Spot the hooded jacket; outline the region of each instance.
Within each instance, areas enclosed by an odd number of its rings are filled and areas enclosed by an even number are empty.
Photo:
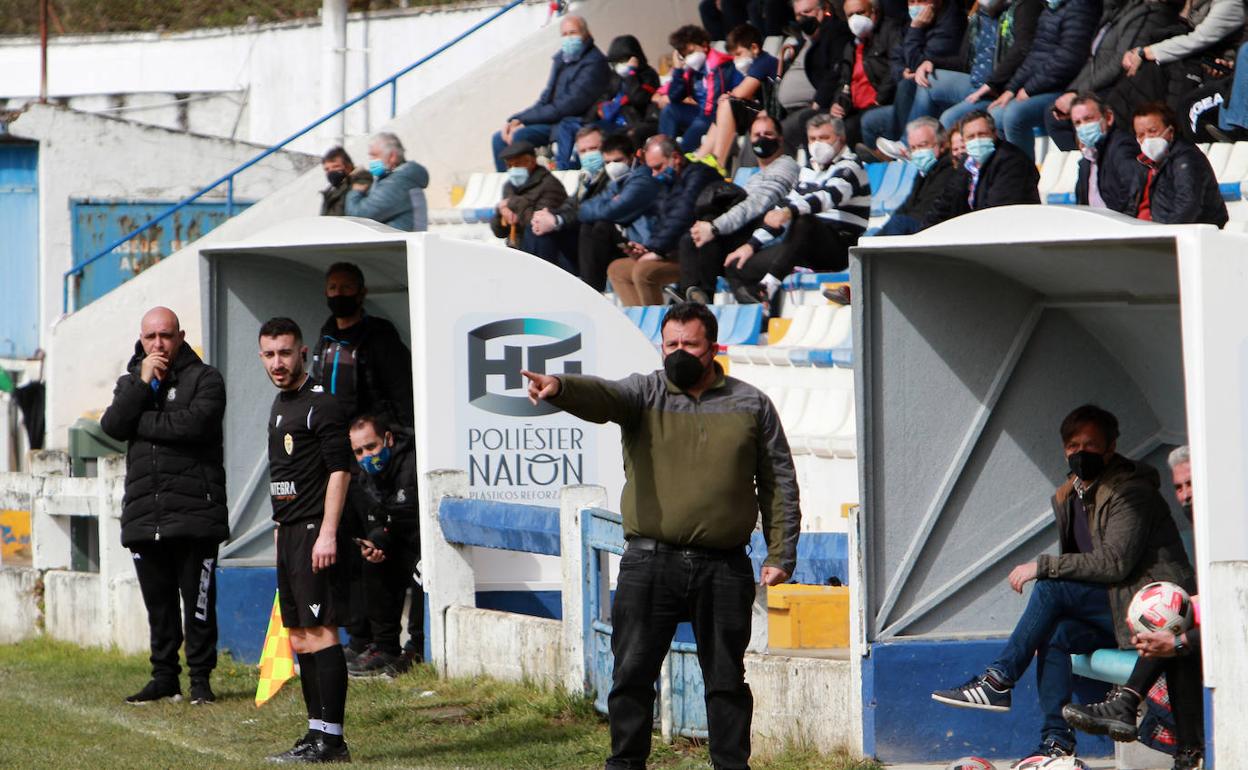
[[[411,231],[416,227],[410,192],[414,189],[422,189],[428,186],[429,178],[427,170],[420,164],[410,161],[406,161],[382,177],[376,180],[366,192],[351,190],[347,193],[345,211],[346,215],[371,219],[403,231]]]
[[[511,211],[517,215],[517,232],[521,233],[530,225],[533,213],[542,209],[556,210],[567,200],[568,194],[561,181],[540,164],[531,171],[526,182],[517,188],[509,180],[503,187],[503,199]],[[496,211],[490,224],[494,235],[499,238],[510,238],[510,227],[504,224],[500,214]]]
[[[1162,224],[1183,224],[1204,223],[1223,227],[1230,219],[1214,173],[1207,157],[1194,144],[1177,137],[1155,169],[1149,194],[1151,221]],[[1139,185],[1134,202],[1137,212],[1146,182]]]
[[[547,83],[536,103],[509,117],[529,125],[557,123],[564,118],[582,116],[600,99],[606,90],[610,73],[606,58],[594,44],[593,39],[589,38],[578,56],[570,61],[565,61],[561,50],[552,55],[552,64]]]
[[[175,353],[165,377],[155,390],[139,377],[145,355],[139,342],[124,374],[116,383],[113,400],[99,420],[106,435],[127,442],[125,490],[121,526],[122,545],[128,548],[144,543],[177,538],[202,538],[220,542],[229,538],[223,442],[223,421],[226,404],[224,380],[216,368],[206,365],[185,341]]]
[[[1051,501],[1059,532],[1060,555],[1043,554],[1037,558],[1038,579],[1060,579],[1104,584],[1108,586],[1116,638],[1121,649],[1131,649],[1130,636],[1125,620],[1132,597],[1143,586],[1156,580],[1177,583],[1191,594],[1195,592],[1195,576],[1168,506],[1160,494],[1159,472],[1144,464],[1115,454],[1088,491],[1091,500],[1085,499],[1093,550],[1088,553],[1078,553],[1071,534],[1070,520],[1073,513],[1074,484],[1070,479],[1057,489]]]
[[[610,74],[605,99],[585,117],[592,122],[600,118],[613,125],[630,126],[649,120],[657,120],[657,108],[653,108],[652,99],[661,86],[660,76],[648,62],[637,38],[631,35],[622,35],[613,39],[608,49],[607,58],[609,62],[624,62],[635,56],[640,63],[622,76],[612,70]]]

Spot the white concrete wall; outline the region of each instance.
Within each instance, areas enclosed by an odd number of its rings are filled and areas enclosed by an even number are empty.
[[[65,447],[65,430],[79,415],[100,413],[110,402],[113,383],[132,348],[141,312],[158,301],[178,311],[192,345],[203,346],[198,252],[201,244],[234,242],[284,220],[317,212],[324,177],[316,168],[269,195],[249,210],[222,225],[195,244],[175,254],[56,326],[46,347],[49,351],[48,447]],[[551,55],[558,45],[558,30],[553,24],[527,36],[513,35],[493,47],[473,42],[475,67],[464,67],[461,81],[440,90],[384,128],[400,135],[411,158],[425,164],[431,173],[429,199],[431,207],[448,206],[451,185],[464,183],[472,172],[492,169],[489,140],[508,115],[535,100],[545,82]],[[666,49],[665,38],[673,28],[693,20],[697,12],[683,0],[590,0],[573,6],[587,18],[592,31],[605,46],[612,36],[628,30],[656,57]],[[366,157],[367,139],[348,141],[347,148],[356,157]]]
[[[33,568],[0,567],[0,644],[11,644],[38,636],[41,617],[39,606],[39,572]]]
[[[1237,622],[1222,622],[1213,627],[1219,630],[1202,637],[1206,671],[1212,669],[1216,675],[1213,703],[1215,766],[1219,768],[1248,768],[1248,732],[1243,728],[1248,722],[1248,701],[1244,698],[1248,690],[1248,636],[1244,629],[1244,619],[1248,617],[1248,562],[1232,562],[1212,562],[1205,582],[1230,588],[1210,593],[1218,603],[1209,610],[1221,618],[1237,618]]]
[[[555,620],[476,608],[452,607],[446,612],[446,648],[455,652],[447,658],[447,676],[468,677],[483,675],[506,681],[529,682],[551,689],[562,684],[564,664],[561,648],[562,622]]]
[[[79,110],[103,110],[138,121],[268,144],[275,143],[329,111],[322,102],[320,79],[323,42],[318,18],[288,23],[202,30],[176,34],[152,33],[52,36],[49,46],[49,96]],[[346,80],[349,99],[425,55],[494,12],[505,3],[469,1],[451,9],[413,9],[350,15],[347,32]],[[457,79],[464,72],[547,22],[547,3],[531,0],[402,81],[398,93],[399,113]],[[0,100],[9,99],[11,107],[39,94],[38,41],[30,37],[0,41]],[[347,134],[364,135],[390,119],[390,97],[388,89],[348,112]],[[292,149],[321,153],[330,137],[319,133],[299,140]],[[176,95],[191,96],[183,110],[174,102]]]
[[[778,753],[791,746],[812,748],[822,753],[843,749],[854,750],[862,741],[852,715],[861,710],[861,691],[853,686],[850,663],[846,660],[766,654],[746,654],[746,679],[755,698],[751,735],[754,755],[762,756]]]

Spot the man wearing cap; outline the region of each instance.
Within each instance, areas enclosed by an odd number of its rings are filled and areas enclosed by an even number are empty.
[[[533,213],[542,209],[556,209],[564,203],[568,196],[563,184],[546,168],[538,164],[534,145],[522,140],[512,143],[500,155],[505,162],[508,181],[504,186],[502,200],[496,205],[491,227],[496,237],[505,238],[510,247],[520,249],[525,231],[530,227]],[[535,247],[535,255],[562,266],[575,273],[575,266],[564,264],[556,244],[550,243],[549,248]]]

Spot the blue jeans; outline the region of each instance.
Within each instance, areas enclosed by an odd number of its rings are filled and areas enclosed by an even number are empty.
[[[705,115],[701,107],[681,102],[682,103],[671,103],[660,112],[659,121],[659,132],[675,139],[685,153],[697,150],[704,135],[713,121],[711,116]]]
[[[1073,687],[1071,654],[1086,654],[1098,649],[1117,646],[1106,586],[1067,580],[1037,580],[1027,605],[999,657],[987,667],[1006,683],[1012,684],[1018,681],[1034,657],[1036,664],[1037,687],[1041,710],[1044,715],[1042,738],[1055,737],[1068,744],[1074,742],[1074,733],[1061,714],[1062,707],[1070,702]]]
[[[947,130],[951,130],[961,118],[975,110],[988,111],[991,101],[987,100],[981,100],[974,103],[969,103],[962,101],[946,109],[940,114],[939,119],[943,127]]]
[[[914,81],[902,79],[898,84],[893,104],[871,108],[863,113],[861,119],[861,130],[864,144],[869,148],[875,150],[877,138],[896,139],[904,134],[904,122],[910,114],[918,89]]]
[[[535,124],[533,125],[525,125],[513,133],[512,142],[525,141],[530,143],[535,147],[546,146],[551,142],[553,125],[549,124]],[[496,171],[503,173],[506,169],[506,163],[500,158],[500,154],[509,145],[503,140],[501,132],[495,132],[492,139],[493,156],[495,160]]]
[[[1050,111],[1060,94],[1055,92],[1044,94],[1032,95],[1023,101],[1012,100],[1004,106],[990,110],[996,124],[998,134],[1025,152],[1028,157],[1034,160],[1035,140],[1033,129],[1044,124],[1044,115]]]
[[[908,118],[908,122],[924,116],[936,118],[949,109],[965,103],[964,99],[976,89],[968,73],[945,70],[936,70],[929,75],[930,86],[926,88],[918,87]]]

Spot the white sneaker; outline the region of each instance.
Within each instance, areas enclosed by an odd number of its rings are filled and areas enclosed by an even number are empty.
[[[909,156],[909,151],[907,146],[901,142],[887,139],[882,137],[877,139],[876,148],[880,153],[890,158],[897,160],[906,160]]]

